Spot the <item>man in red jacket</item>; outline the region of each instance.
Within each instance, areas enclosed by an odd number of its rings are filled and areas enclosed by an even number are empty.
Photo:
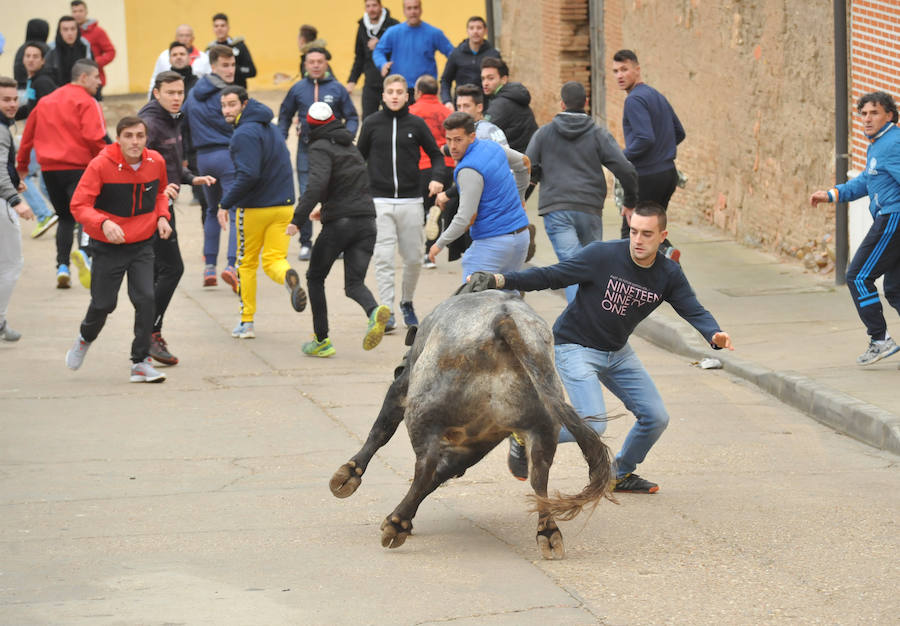
[[[73,66],[71,83],[64,85],[41,99],[28,117],[17,156],[16,168],[22,178],[27,174],[31,149],[35,150],[38,163],[43,173],[50,199],[59,218],[56,236],[57,258],[57,288],[68,288],[70,282],[69,263],[75,227],[75,220],[70,210],[70,201],[81,176],[91,160],[103,150],[107,143],[105,122],[101,107],[93,97],[100,85],[99,68],[93,60],[80,59]],[[72,263],[79,269],[79,277],[85,289],[90,287],[90,258],[85,250],[78,248],[71,254]]]
[[[102,86],[106,84],[106,78],[103,68],[115,59],[116,50],[104,29],[99,26],[97,20],[87,18],[87,4],[82,0],[72,0],[70,4],[71,12],[77,23],[82,36],[90,43],[92,57],[98,65],[101,84],[95,96],[98,101],[102,99],[101,94]]]
[[[159,153],[146,148],[147,130],[146,123],[137,116],[127,116],[117,124],[117,142],[108,146],[87,166],[73,197],[71,207],[73,213],[91,239],[94,252],[90,304],[73,347],[66,354],[66,366],[76,371],[82,364],[88,348],[99,334],[108,316],[116,307],[117,297],[123,277],[128,274],[128,295],[135,309],[134,338],[131,351],[131,382],[162,382],[166,375],[154,369],[149,356],[150,338],[154,320],[154,262],[153,239],[156,232],[164,240],[172,234],[166,191],[167,181],[165,161]]]

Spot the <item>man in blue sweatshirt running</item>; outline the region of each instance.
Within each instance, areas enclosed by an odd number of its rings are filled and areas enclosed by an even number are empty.
[[[868,195],[870,199],[869,210],[873,218],[873,223],[853,257],[847,272],[846,280],[859,315],[866,327],[870,340],[869,348],[856,360],[859,365],[869,365],[900,351],[900,346],[889,336],[875,280],[884,275],[884,294],[888,302],[900,313],[900,209],[900,130],[897,126],[898,109],[892,97],[883,91],[868,93],[860,99],[857,107],[862,119],[863,130],[869,143],[865,170],[853,179],[826,191],[815,191],[809,199],[813,207],[822,202],[849,202]]]
[[[606,426],[602,385],[618,397],[637,419],[616,457],[616,492],[655,493],[659,486],[633,473],[668,425],[669,417],[661,397],[652,380],[628,342],[629,337],[639,323],[666,301],[716,349],[733,349],[731,338],[699,302],[679,265],[663,255],[658,249],[666,237],[666,213],[659,204],[639,201],[630,219],[630,241],[592,242],[573,256],[555,265],[502,274],[476,272],[471,276],[472,291],[494,288],[527,291],[559,289],[578,283],[578,291],[553,326],[556,367],[573,406],[590,427],[602,435]],[[510,441],[509,467],[515,478],[527,479],[527,461],[524,444],[513,437]],[[560,442],[574,441],[571,435],[564,427],[560,433]]]

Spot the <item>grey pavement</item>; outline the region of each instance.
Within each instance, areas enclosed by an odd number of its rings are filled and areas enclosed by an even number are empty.
[[[420,509],[413,536],[397,551],[381,548],[379,525],[407,490],[414,460],[404,428],[374,459],[358,492],[346,500],[333,499],[326,485],[331,473],[357,450],[368,432],[404,347],[397,332],[370,353],[360,349],[366,317],[343,293],[340,265],[327,282],[333,340],[338,352],[332,359],[305,358],[298,346],[312,334],[310,315],[291,310],[285,290],[260,274],[256,340],[232,340],[238,301],[226,286],[202,289],[198,208],[179,204],[179,232],[187,270],[163,331],[181,361],[160,386],[128,383],[132,310],[125,294],[79,372],[69,372],[62,363],[88,302],[88,294],[76,283],[69,292],[53,289],[53,239],[25,240],[26,268],[10,307],[10,324],[25,335],[18,344],[0,344],[0,555],[0,623],[21,624],[537,624],[888,623],[900,615],[897,520],[900,512],[898,457],[850,439],[788,407],[731,371],[704,371],[689,365],[695,357],[633,339],[672,413],[672,424],[639,471],[663,486],[657,496],[624,496],[562,526],[569,558],[558,562],[542,562],[534,543],[535,517],[526,513],[528,486],[508,476],[503,445],[470,471],[435,492]],[[747,320],[748,299],[719,292],[714,265],[733,261],[728,287],[743,285],[737,256],[694,253],[723,246],[705,231],[679,228],[672,237],[684,249],[684,265],[700,297],[736,339],[736,356],[768,369],[762,322],[768,318],[775,338],[780,326],[774,301]],[[440,258],[438,270],[424,271],[415,303],[423,316],[458,284],[460,267]],[[569,493],[587,482],[587,470],[575,446],[560,446],[550,485]],[[858,354],[850,317],[842,321],[848,354],[816,342],[816,355],[830,356],[833,377]],[[535,293],[526,300],[551,322],[563,307],[558,294]],[[771,262],[779,285],[807,285],[808,276]],[[608,445],[618,446],[632,421],[630,416],[610,423]],[[816,367],[793,362],[781,371],[811,377]],[[553,261],[540,226],[538,263]],[[895,363],[857,375],[897,376]],[[811,323],[795,323],[798,334],[812,335]],[[622,405],[610,397],[609,412],[621,413]]]

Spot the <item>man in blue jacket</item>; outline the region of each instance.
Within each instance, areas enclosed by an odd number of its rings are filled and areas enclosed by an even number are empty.
[[[328,67],[330,55],[326,49],[314,47],[307,50],[304,63],[305,77],[293,85],[281,104],[278,120],[278,125],[286,141],[294,116],[298,115],[298,144],[296,156],[296,170],[300,196],[306,191],[309,175],[309,154],[310,131],[307,119],[308,108],[315,102],[322,101],[329,105],[336,117],[344,123],[348,131],[355,136],[358,126],[358,114],[347,90],[339,81],[335,80]],[[309,261],[312,242],[312,224],[307,220],[300,229],[300,242],[301,246],[299,260]]]
[[[413,87],[420,76],[425,75],[438,76],[434,53],[439,52],[448,58],[455,48],[441,30],[421,20],[422,10],[421,0],[404,0],[403,8],[406,21],[386,31],[373,52],[373,60],[384,78],[389,74],[399,74],[405,78],[410,91],[410,101],[414,98]]]
[[[900,313],[900,209],[900,130],[896,125],[898,118],[898,109],[892,97],[885,92],[877,91],[865,95],[859,100],[857,108],[862,118],[863,129],[869,143],[865,170],[853,179],[826,191],[815,191],[809,199],[813,207],[822,202],[850,202],[868,195],[870,199],[869,209],[874,221],[855,254],[847,271],[847,284],[860,317],[866,327],[870,339],[869,348],[856,360],[859,365],[869,365],[898,352],[900,348],[888,333],[875,280],[884,275],[884,294],[888,302]]]
[[[217,215],[220,225],[225,228],[230,214],[234,216],[239,245],[237,268],[240,284],[241,318],[231,335],[237,339],[255,338],[254,317],[256,306],[256,276],[261,253],[263,270],[273,281],[284,284],[291,295],[291,304],[298,313],[305,308],[307,299],[298,274],[287,261],[289,238],[285,232],[293,216],[295,199],[289,152],[278,129],[272,123],[273,111],[261,103],[249,98],[246,89],[235,85],[223,89],[220,99],[224,119],[235,128],[229,149],[235,172],[234,181],[219,205]]]
[[[208,50],[212,73],[201,78],[188,95],[184,107],[184,112],[189,125],[191,138],[194,148],[197,152],[197,164],[200,175],[211,175],[219,182],[204,188],[208,208],[204,223],[204,249],[205,265],[203,283],[204,287],[217,285],[216,270],[221,229],[216,216],[216,208],[233,183],[234,171],[228,150],[234,128],[223,119],[219,94],[224,88],[233,83],[236,70],[236,63],[233,51],[229,46],[214,45]],[[237,276],[235,272],[236,246],[234,229],[228,234],[227,265],[222,274],[223,279],[237,293]]]
[[[666,236],[666,213],[659,204],[648,202],[637,204],[630,220],[630,241],[593,242],[569,259],[555,265],[502,274],[477,272],[471,276],[472,291],[494,288],[528,291],[563,288],[573,284],[580,285],[574,298],[553,325],[556,368],[578,415],[593,429],[602,435],[606,427],[603,385],[624,403],[637,419],[616,456],[616,483],[614,492],[656,493],[659,486],[633,473],[668,426],[669,417],[656,386],[627,341],[638,324],[666,301],[716,349],[733,349],[731,338],[699,302],[679,265],[660,254],[659,247]],[[527,460],[523,443],[511,438],[508,465],[514,476],[522,480],[527,478]],[[570,442],[574,439],[564,427],[559,436],[560,442]]]

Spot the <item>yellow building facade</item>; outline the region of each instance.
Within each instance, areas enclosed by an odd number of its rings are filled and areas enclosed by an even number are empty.
[[[331,66],[338,80],[346,81],[353,63],[357,22],[363,13],[364,0],[289,1],[285,0],[216,0],[86,0],[90,17],[96,19],[107,32],[117,49],[117,57],[106,69],[107,85],[103,92],[108,95],[145,91],[157,57],[173,40],[176,27],[184,23],[194,26],[196,46],[204,48],[213,40],[211,15],[221,11],[228,15],[233,37],[244,37],[259,74],[249,82],[250,89],[275,88],[274,75],[280,73],[295,76],[299,68],[297,38],[300,25],[309,24],[316,27],[332,55]],[[29,0],[21,3],[5,3],[2,32],[6,39],[6,51],[0,58],[0,74],[11,76],[14,53],[23,42],[27,21],[38,16],[50,22],[50,40],[54,37],[58,18],[69,11],[68,0]],[[423,20],[442,29],[455,46],[466,37],[466,20],[473,15],[485,16],[485,0],[423,0]],[[403,21],[402,0],[383,2],[397,20]],[[446,60],[438,53],[439,72]]]

